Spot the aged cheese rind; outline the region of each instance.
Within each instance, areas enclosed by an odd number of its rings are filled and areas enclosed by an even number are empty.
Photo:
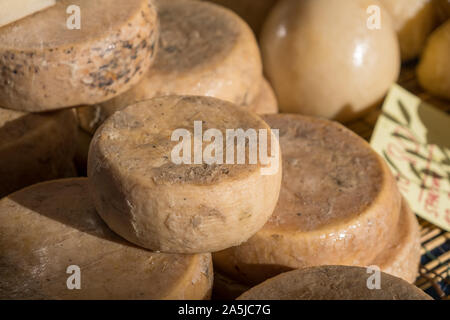
[[[21,0],[17,1],[5,0],[0,0],[0,6],[2,9],[0,12],[0,27],[21,19],[27,16],[45,9],[55,5],[55,0]]]
[[[403,279],[411,283],[415,281],[417,277],[421,252],[419,224],[414,214],[411,210],[406,200],[403,198],[402,205],[402,209],[397,227],[396,228],[395,237],[374,260],[373,265],[379,266],[382,271]]]
[[[394,27],[397,32],[399,39],[402,61],[407,61],[418,57],[424,48],[427,38],[436,25],[436,14],[434,1],[426,0],[379,0],[389,13],[391,15]]]
[[[234,300],[245,292],[251,288],[248,285],[240,283],[234,280],[219,272],[214,271],[214,282],[212,296],[212,300]]]
[[[425,48],[421,57],[420,62],[417,68],[417,75],[419,83],[425,90],[438,97],[450,100],[450,19],[432,33],[428,40]]]
[[[367,284],[369,278],[373,273],[369,274],[366,268],[345,266],[320,266],[286,272],[268,280],[254,287],[240,296],[237,300],[432,300],[431,297],[418,288],[401,279],[385,273],[381,273],[380,289],[370,289]]]
[[[159,32],[156,11],[150,0],[116,0],[112,6],[109,0],[81,0],[75,1],[61,0],[55,6],[4,27],[0,29],[0,66],[2,82],[0,88],[0,105],[6,108],[25,111],[46,111],[75,105],[99,103],[110,99],[129,89],[139,81],[154,59]],[[66,25],[66,7],[75,4],[81,8],[82,21],[81,30],[69,30]]]
[[[278,114],[262,117],[273,129],[278,128],[280,132],[280,144],[283,160],[283,177],[279,200],[272,216],[263,228],[243,244],[213,254],[214,265],[217,269],[242,282],[252,284],[260,282],[282,272],[295,268],[329,264],[344,265],[369,265],[380,253],[394,237],[400,213],[401,199],[395,180],[386,164],[370,147],[365,141],[344,127],[334,122],[297,115]]]
[[[0,291],[0,299],[200,299],[209,298],[213,279],[212,267],[210,254],[186,255],[169,255],[151,252],[137,247],[127,242],[108,229],[96,212],[89,195],[86,177],[51,181],[32,186],[10,195],[0,201]],[[68,290],[66,283],[68,276],[66,270],[69,265],[79,266],[81,274],[81,290]]]
[[[75,114],[70,110],[66,110],[43,114],[34,114],[0,108],[0,198],[12,192],[32,184],[46,180],[74,176],[76,175],[73,164],[73,158],[75,151],[77,132],[77,124]]]
[[[123,94],[101,105],[107,114],[111,114],[118,109],[137,102],[159,96],[170,95],[189,95],[210,96],[229,101],[239,105],[248,105],[254,100],[259,91],[259,83],[262,76],[262,65],[258,45],[249,27],[235,14],[230,11],[210,3],[182,0],[158,1],[158,13],[160,18],[161,32],[159,42],[159,50],[153,65],[138,84]]]
[[[400,55],[397,37],[386,10],[375,0],[358,0],[352,1],[330,0],[286,0],[277,3],[265,23],[261,35],[261,48],[265,73],[273,86],[277,96],[281,112],[323,117],[344,122],[357,118],[379,103],[398,76],[400,69]],[[379,5],[381,9],[382,29],[370,30],[367,25],[370,16],[366,11],[370,5]]]
[[[174,164],[171,159],[171,151],[179,142],[170,140],[175,129],[185,128],[193,135],[194,121],[203,121],[203,132],[210,128],[220,130],[225,138],[225,129],[266,129],[269,134],[270,130],[267,124],[254,114],[228,102],[209,97],[169,96],[141,102],[116,112],[97,130],[90,147],[88,163],[88,175],[96,208],[107,224],[116,232],[128,240],[141,246],[154,250],[179,253],[212,252],[242,243],[262,227],[272,213],[278,197],[281,180],[281,157],[274,175],[262,175],[260,170],[264,167],[260,162],[250,165],[247,158],[245,164]],[[204,147],[210,143],[203,142]]]

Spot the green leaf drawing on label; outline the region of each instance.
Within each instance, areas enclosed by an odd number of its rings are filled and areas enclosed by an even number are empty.
[[[403,116],[406,121],[408,128],[411,122],[411,117],[409,113],[401,100],[398,100],[398,105],[401,112]]]
[[[418,171],[413,163],[409,163],[410,167],[411,170],[418,179],[421,180],[423,179],[421,173]]]
[[[417,142],[412,139],[402,134],[397,132],[393,132],[391,135],[395,137],[403,139],[413,143],[415,143]]]
[[[442,176],[436,172],[432,170],[428,169],[422,169],[422,173],[423,173],[434,178],[438,179],[442,179],[444,177]]]

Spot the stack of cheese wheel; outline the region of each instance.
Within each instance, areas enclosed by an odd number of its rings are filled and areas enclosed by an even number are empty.
[[[72,1],[37,1],[23,9],[24,4],[7,4],[0,16],[0,82],[0,191],[0,198],[25,186],[41,181],[76,175],[73,160],[77,142],[76,117],[72,110],[59,110],[83,103],[98,103],[109,99],[125,91],[138,82],[153,61],[159,32],[155,7],[146,0],[120,0],[112,7],[108,0],[91,1],[87,0],[77,1],[78,7],[82,8],[83,24],[81,30],[71,30],[66,22],[69,16],[66,12]]]
[[[406,201],[402,200],[395,181],[386,164],[370,147],[364,140],[337,123],[298,115],[280,114],[263,117],[271,127],[280,129],[280,144],[283,160],[283,179],[279,200],[274,212],[267,224],[244,244],[213,254],[214,266],[230,277],[247,284],[259,283],[277,274],[291,269],[322,265],[350,265],[359,266],[378,265],[382,270],[412,282],[417,275],[420,253],[418,224]]]
[[[139,83],[123,94],[102,104],[79,108],[78,113],[83,128],[92,133],[109,116],[116,111],[131,104],[158,96],[171,95],[191,95],[210,96],[229,101],[247,108],[257,113],[276,113],[278,109],[274,93],[270,85],[262,76],[262,65],[258,46],[252,31],[244,21],[231,11],[211,3],[182,0],[172,0],[170,1],[157,1],[161,32],[159,42],[159,48],[155,62]]]
[[[237,300],[350,300],[433,300],[429,296],[419,289],[403,280],[385,273],[381,273],[378,275],[372,275],[372,270],[360,267],[338,266],[321,266],[292,271],[284,273],[266,281],[242,294]]]

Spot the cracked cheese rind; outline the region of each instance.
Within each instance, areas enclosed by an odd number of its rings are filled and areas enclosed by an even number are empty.
[[[1,28],[0,33],[0,105],[6,108],[32,112],[53,110],[75,105],[99,103],[110,99],[129,89],[139,81],[154,59],[159,32],[156,11],[150,0],[118,0],[112,5],[109,0],[61,0],[54,6]],[[79,5],[81,12],[81,30],[71,30],[66,27],[66,20],[69,16],[66,12],[68,5]]]
[[[75,153],[77,132],[77,122],[73,110],[65,110],[41,114],[28,113],[0,108],[0,198],[24,187],[41,181],[72,176],[76,175],[73,163],[73,157]]]
[[[212,267],[210,254],[184,255],[169,255],[151,252],[137,247],[125,241],[110,230],[97,214],[88,191],[88,183],[86,178],[58,180],[37,184],[10,195],[0,201],[0,299],[202,299],[209,298],[213,279]],[[68,290],[66,282],[70,274],[66,273],[67,267],[73,265],[80,267],[81,283],[81,290]]]
[[[115,113],[96,131],[90,147],[88,163],[88,175],[95,205],[100,215],[113,230],[128,240],[149,249],[174,253],[214,252],[242,243],[263,226],[272,213],[278,198],[281,180],[281,161],[273,175],[262,175],[261,170],[265,166],[258,160],[256,164],[250,164],[247,157],[244,164],[173,164],[171,153],[179,141],[170,141],[175,129],[187,129],[193,137],[194,121],[202,121],[203,132],[209,129],[218,129],[225,138],[226,129],[255,129],[266,129],[270,136],[270,127],[256,115],[228,102],[208,97],[170,96],[157,98],[132,105]],[[226,154],[224,141],[222,153]],[[211,143],[203,142],[204,148]]]
[[[213,254],[214,265],[218,270],[244,283],[255,284],[287,270],[318,265],[369,265],[394,237],[400,214],[401,198],[394,179],[387,165],[363,139],[336,122],[297,115],[280,114],[262,116],[271,127],[280,129],[280,144],[283,160],[283,177],[279,200],[273,214],[265,226],[245,243]]]
[[[374,273],[368,273],[366,268],[345,266],[321,266],[307,268],[300,270],[295,270],[281,274],[262,283],[252,288],[240,296],[237,300],[432,300],[432,298],[418,288],[401,279],[385,273],[380,273],[380,289],[369,289],[368,280]]]

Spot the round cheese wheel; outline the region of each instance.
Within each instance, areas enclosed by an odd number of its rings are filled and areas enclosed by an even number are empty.
[[[157,1],[161,32],[159,42],[159,50],[154,64],[137,85],[123,94],[103,104],[106,113],[111,114],[115,111],[134,103],[159,96],[172,95],[189,95],[210,96],[229,101],[239,105],[248,105],[254,100],[259,91],[259,84],[262,77],[262,65],[258,45],[249,27],[236,14],[219,6],[210,3],[184,0]]]
[[[179,96],[165,96],[135,104],[116,112],[96,131],[90,147],[88,162],[88,174],[95,204],[100,215],[113,230],[128,240],[149,249],[174,253],[214,252],[240,244],[261,228],[271,215],[278,199],[281,181],[281,156],[273,161],[270,169],[257,158],[251,165],[249,153],[252,145],[260,148],[259,138],[253,143],[240,144],[246,156],[242,164],[237,162],[237,144],[231,145],[236,139],[226,139],[226,130],[238,130],[271,133],[269,126],[256,115],[225,101],[209,97]],[[210,133],[221,142],[221,146],[194,137],[204,138]],[[216,154],[223,163],[218,163],[209,157],[201,159],[209,151]],[[268,150],[278,151],[277,144],[268,146]],[[192,140],[202,149],[191,148]],[[197,124],[205,134],[193,130]],[[180,145],[187,146],[182,153],[179,149]],[[182,154],[184,159],[177,159],[173,156]],[[272,143],[274,139],[266,136],[266,141]],[[184,130],[184,135],[172,137]],[[229,158],[234,161],[225,162]]]
[[[295,268],[319,265],[369,265],[393,238],[400,214],[401,198],[395,180],[386,164],[364,140],[338,123],[297,115],[279,114],[263,116],[263,119],[273,128],[280,128],[280,144],[283,160],[283,175],[281,191],[278,202],[273,214],[265,226],[245,243],[213,254],[213,260],[217,269],[244,283],[258,283],[279,273]]]
[[[391,85],[396,81],[400,68],[400,57],[397,36],[389,18],[383,18],[381,29],[372,30],[367,27],[369,16],[365,10],[371,5],[380,4],[374,0],[357,0],[353,1],[331,0],[288,0],[279,2],[268,17],[261,35],[261,47],[265,71],[275,90],[281,111],[329,118],[345,122],[353,119],[379,103]],[[382,7],[381,17],[388,16]]]
[[[400,46],[402,61],[407,61],[415,58],[419,56],[426,42],[427,37],[433,30],[437,23],[435,7],[432,1],[428,0],[379,0],[391,16],[396,31],[398,35]]]
[[[382,271],[403,279],[412,283],[417,279],[419,265],[421,254],[421,250],[419,224],[414,214],[411,210],[406,200],[403,198],[402,209],[399,221],[396,228],[395,237],[374,260],[374,261],[371,265],[379,266]]]
[[[96,212],[88,191],[88,183],[86,178],[56,180],[34,185],[8,196],[0,201],[0,299],[201,299],[208,298],[211,290],[213,273],[210,254],[184,255],[170,255],[152,252],[136,247],[122,239],[108,229]],[[68,284],[76,285],[76,281],[68,277],[76,276],[74,271],[69,272],[71,267],[78,268],[80,279],[80,289],[69,289]]]
[[[221,5],[230,9],[234,11],[246,21],[252,29],[256,35],[259,35],[263,24],[266,18],[270,11],[278,0],[256,0],[258,1],[250,0],[207,0],[209,1]]]
[[[264,282],[241,295],[237,300],[432,300],[431,297],[418,288],[401,279],[385,273],[380,273],[380,289],[369,289],[368,282],[371,284],[369,277],[374,275],[367,269],[361,267],[339,266],[320,266],[291,271],[279,275]]]
[[[421,86],[432,94],[438,97],[450,100],[450,20],[449,20],[432,33],[428,40],[417,69],[418,80]]]
[[[259,94],[255,99],[249,106],[249,110],[256,113],[261,115],[268,114],[273,114],[278,113],[278,103],[274,92],[269,82],[265,79],[263,79],[260,86]]]
[[[75,176],[76,174],[73,164],[73,157],[75,153],[77,126],[75,114],[70,110],[66,110],[43,114],[34,114],[0,108],[0,198],[12,192],[27,186],[41,181],[64,177]]]
[[[70,106],[103,102],[125,91],[138,82],[153,61],[156,44],[159,33],[156,12],[150,0],[116,0],[112,6],[110,0],[61,0],[54,6],[1,28],[0,33],[0,68],[1,72],[0,105],[12,109],[27,111],[45,111]],[[79,30],[69,29],[76,11],[65,12],[74,4],[80,9],[81,24]]]

